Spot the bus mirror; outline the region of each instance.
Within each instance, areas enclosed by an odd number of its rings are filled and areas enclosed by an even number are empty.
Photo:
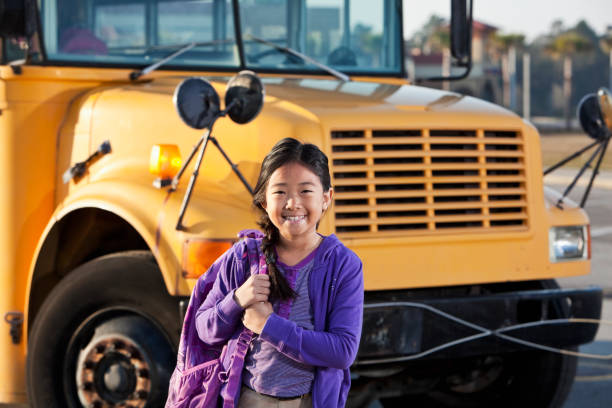
[[[26,36],[25,1],[9,0],[0,0],[0,36],[15,37]]]
[[[594,93],[585,95],[579,103],[577,115],[583,130],[595,141],[568,156],[544,171],[544,176],[578,157],[587,151],[597,146],[595,150],[583,164],[581,168],[576,175],[557,202],[557,207],[562,208],[563,201],[568,195],[576,184],[578,180],[584,173],[587,168],[592,168],[590,179],[583,194],[580,204],[580,208],[583,208],[587,200],[595,178],[599,172],[602,160],[606,152],[612,135],[610,125],[610,121],[612,117],[612,99],[609,91],[601,87],[597,94]],[[591,165],[595,162],[594,166]]]
[[[225,97],[225,104],[228,114],[233,121],[240,124],[244,124],[249,122],[257,116],[261,109],[263,104],[264,91],[263,84],[253,71],[242,71],[228,81]]]
[[[242,71],[230,79],[227,85],[225,97],[225,110],[221,111],[218,94],[209,82],[201,78],[189,78],[180,83],[175,90],[173,101],[178,112],[183,121],[189,126],[196,129],[208,128],[194,147],[188,158],[182,165],[170,183],[171,191],[175,191],[181,176],[197,151],[200,150],[190,182],[184,196],[176,227],[177,231],[185,229],[182,221],[190,199],[209,140],[211,140],[247,189],[252,196],[253,190],[244,176],[221,147],[217,139],[211,134],[213,125],[218,118],[227,115],[235,122],[241,124],[247,123],[257,116],[263,105],[263,85],[257,76],[252,71]]]
[[[451,54],[461,64],[465,64],[469,57],[471,50],[470,44],[471,38],[471,32],[470,28],[471,20],[468,15],[468,7],[467,2],[472,0],[451,0],[451,19],[450,32]]]
[[[606,135],[606,127],[600,106],[600,102],[597,95],[593,93],[584,96],[578,106],[578,119],[583,129],[591,138],[596,139]]]
[[[182,120],[189,126],[196,129],[203,129],[212,125],[219,115],[220,111],[220,103],[218,94],[209,82],[201,78],[188,78],[178,85],[174,93],[173,102]]]
[[[603,87],[599,89],[599,90],[597,95],[602,116],[604,122],[610,131],[612,131],[612,96],[609,90]]]

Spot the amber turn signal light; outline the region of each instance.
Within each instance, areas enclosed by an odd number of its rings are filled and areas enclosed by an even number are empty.
[[[211,265],[225,252],[230,249],[233,243],[232,241],[218,240],[194,239],[187,239],[183,245],[183,257],[182,274],[185,279],[196,279],[206,272]]]
[[[178,172],[181,166],[181,158],[179,149],[177,145],[169,144],[159,144],[152,147],[150,158],[149,171],[163,180],[166,179],[172,179]]]

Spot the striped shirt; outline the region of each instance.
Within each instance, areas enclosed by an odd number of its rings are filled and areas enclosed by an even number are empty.
[[[256,335],[252,341],[245,362],[243,376],[243,383],[248,387],[260,393],[278,397],[291,397],[310,393],[314,376],[314,367],[296,361],[281,353],[269,343],[261,340]],[[315,250],[299,263],[293,266],[288,266],[277,260],[277,267],[286,278],[289,283],[294,282],[292,289],[296,292],[297,296],[293,301],[289,315],[289,319],[306,330],[313,330],[313,316],[308,291],[308,283],[317,250]],[[275,314],[279,312],[279,301],[273,303]]]

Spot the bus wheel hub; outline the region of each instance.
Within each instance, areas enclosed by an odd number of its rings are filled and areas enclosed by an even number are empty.
[[[117,334],[94,338],[80,354],[77,366],[76,379],[79,398],[82,404],[87,407],[101,408],[112,407],[144,407],[148,396],[151,391],[150,368],[142,348],[130,338]]]

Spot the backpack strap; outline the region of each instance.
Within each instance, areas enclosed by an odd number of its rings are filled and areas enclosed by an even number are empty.
[[[251,330],[243,327],[238,337],[236,346],[231,356],[227,371],[219,373],[219,377],[222,381],[227,383],[221,392],[224,402],[223,407],[234,407],[234,396],[238,395],[239,389],[242,384],[241,378],[244,365],[244,361],[254,334]],[[257,274],[267,274],[268,270],[266,260],[261,247],[261,239],[263,235],[259,230],[244,230],[237,235],[245,240],[246,248],[246,255],[249,261],[250,275]],[[293,299],[288,299],[280,302],[279,307],[279,314],[281,317],[288,318]],[[294,286],[295,276],[293,280],[290,284]]]
[[[244,361],[254,334],[251,330],[243,327],[237,339],[236,345],[230,359],[227,371],[219,373],[220,381],[227,382],[227,386],[222,390],[222,394],[224,401],[224,407],[234,407],[234,401],[233,396],[237,395],[238,390],[241,386],[241,379]],[[246,255],[248,256],[250,273],[249,276],[255,274],[267,274],[267,266],[263,252],[260,247],[261,238],[264,237],[262,233],[256,230],[245,230],[240,232],[238,236],[244,239],[246,246]]]
[[[247,251],[249,259],[250,270],[250,274],[263,273],[268,273],[268,270],[265,256],[260,246],[260,240],[264,237],[263,233],[258,230],[252,229],[241,230],[237,237],[244,238],[246,241]],[[278,306],[278,312],[279,316],[288,319],[293,301],[293,299],[287,299],[280,302]],[[291,287],[295,287],[296,276],[294,275],[288,277],[288,281]]]

